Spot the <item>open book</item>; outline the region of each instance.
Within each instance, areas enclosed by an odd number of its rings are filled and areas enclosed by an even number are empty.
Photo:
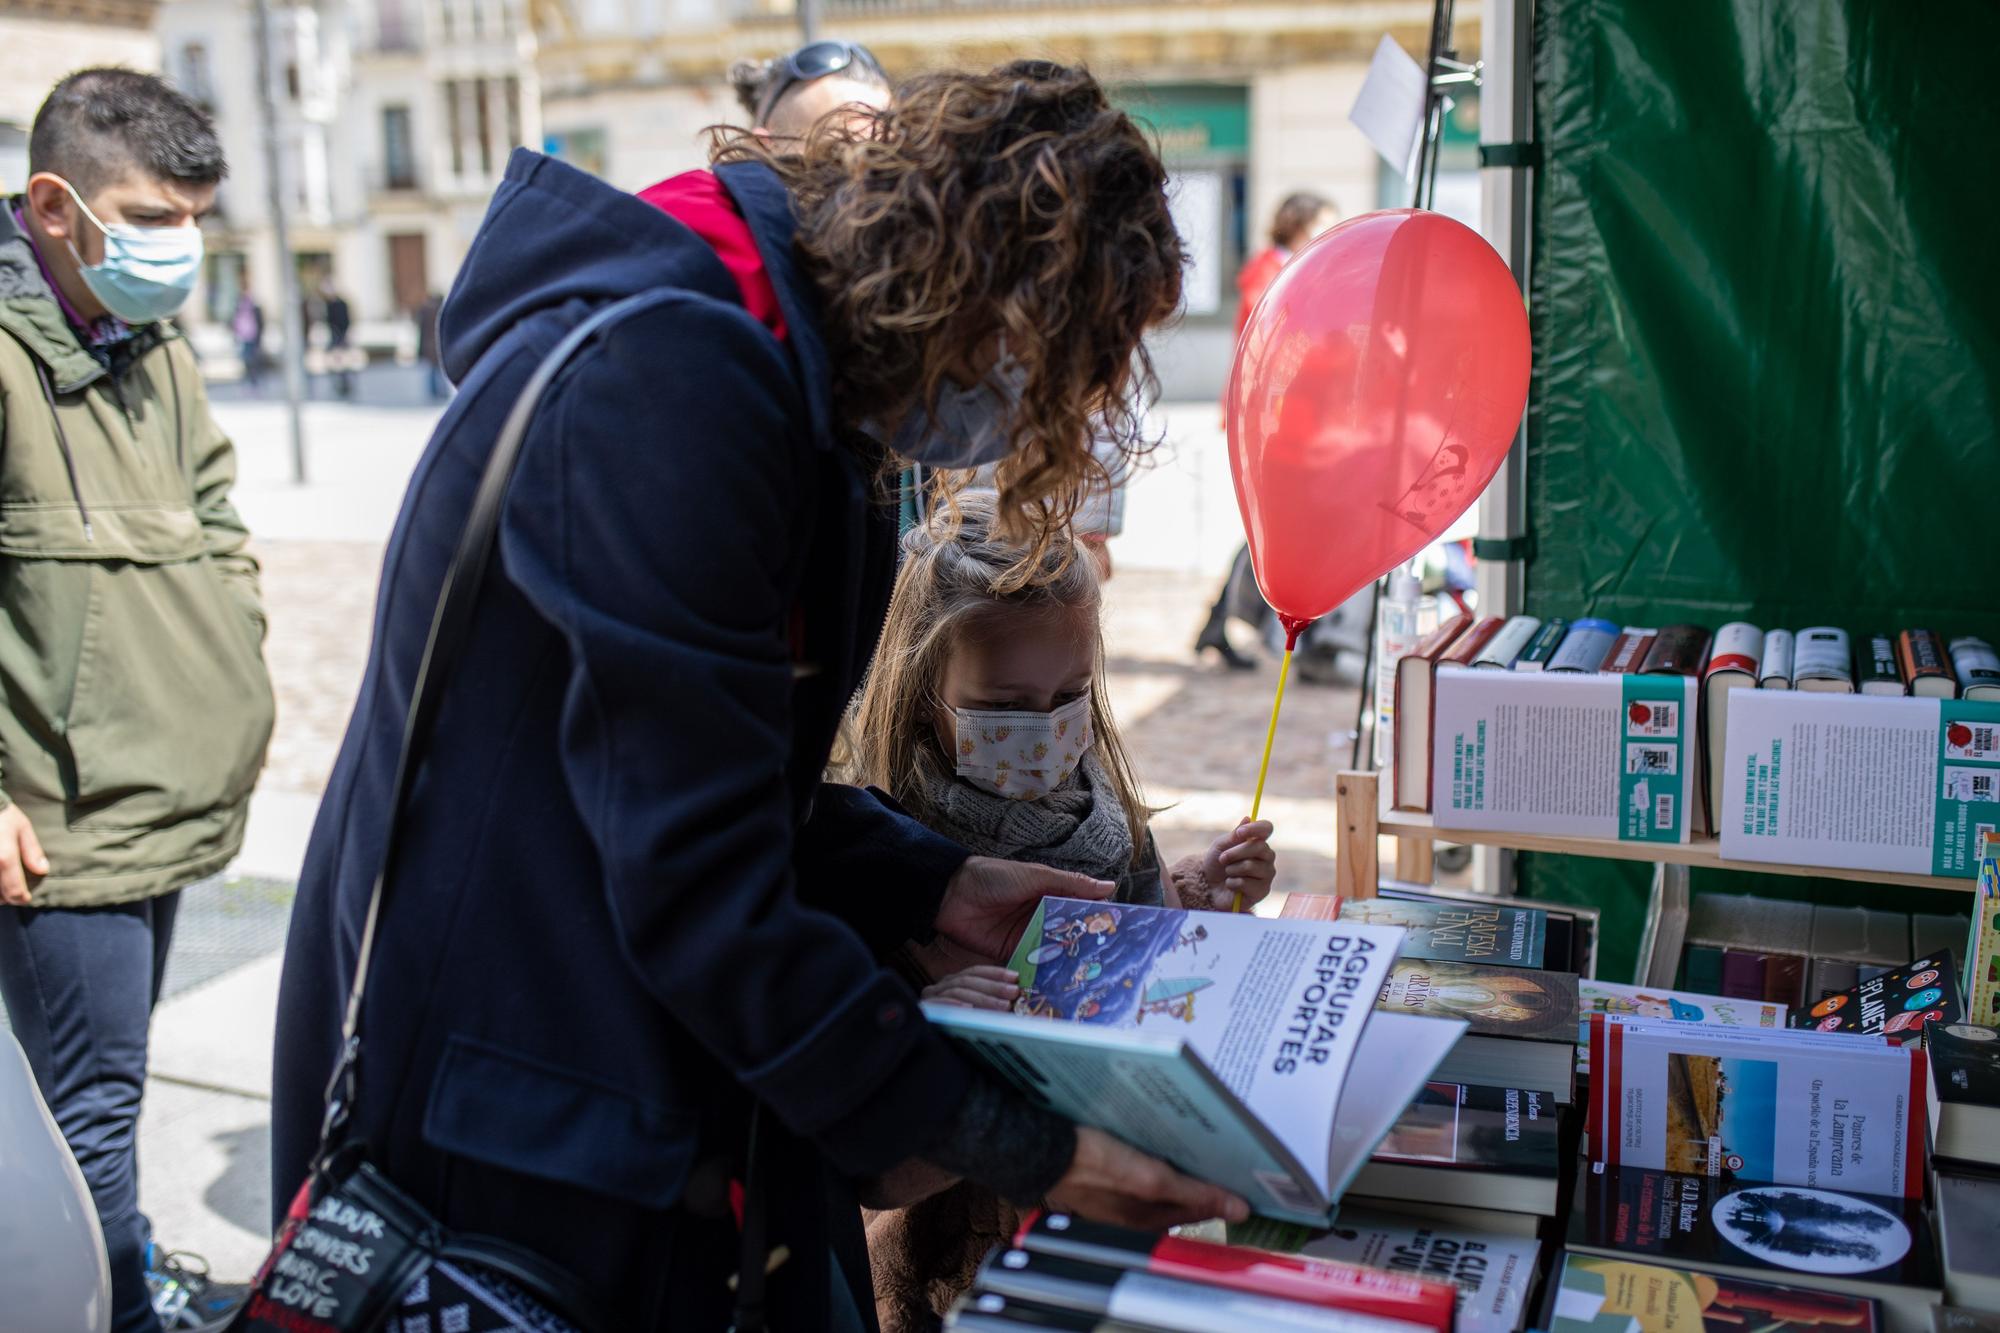
[[[1307,922],[1052,898],[1043,902],[1011,961],[1023,989],[1013,1014],[926,1004],[926,1016],[1034,1100],[1078,1122],[1103,1129],[1193,1175],[1237,1192],[1266,1216],[1325,1226],[1342,1191],[1466,1029],[1462,1021],[1374,1012],[1374,1004],[1402,942],[1402,929],[1349,922]]]

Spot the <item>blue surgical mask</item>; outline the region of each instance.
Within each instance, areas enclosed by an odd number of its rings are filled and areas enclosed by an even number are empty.
[[[74,188],[63,182],[83,214],[104,234],[104,260],[96,265],[84,264],[72,238],[69,244],[87,288],[110,314],[130,324],[149,324],[172,316],[186,303],[201,268],[204,251],[203,235],[198,227],[145,227],[101,222]]]
[[[920,402],[907,411],[893,433],[884,433],[875,422],[863,423],[862,429],[903,459],[929,467],[943,469],[974,469],[1001,461],[1014,450],[1013,422],[1025,389],[1026,369],[1002,348],[999,362],[981,381],[968,389],[948,384],[941,391],[934,411]]]

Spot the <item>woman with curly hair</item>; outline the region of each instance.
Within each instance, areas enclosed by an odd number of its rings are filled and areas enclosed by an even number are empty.
[[[940,1169],[1022,1202],[1048,1198],[1086,1215],[1145,1226],[1243,1212],[1243,1203],[986,1082],[931,1027],[885,958],[914,940],[1002,959],[1044,893],[1107,897],[1108,881],[971,854],[867,791],[820,781],[842,716],[871,654],[896,570],[896,515],[885,479],[910,460],[953,469],[995,462],[1004,524],[1025,555],[995,583],[1026,581],[1100,465],[1092,435],[1137,447],[1146,331],[1176,310],[1183,262],[1154,149],[1085,72],[1026,63],[911,81],[889,109],[832,118],[781,150],[748,131],[718,132],[713,167],[632,195],[525,150],[514,157],[442,315],[445,364],[462,389],[419,463],[387,553],[370,664],[306,859],[285,967],[273,1106],[274,1200],[281,1210],[308,1172],[383,837],[402,726],[435,600],[494,435],[539,358],[587,316],[616,302],[620,312],[554,379],[529,432],[501,514],[498,544],[405,810],[360,1021],[366,1047],[349,1122],[377,1167],[449,1227],[500,1237],[568,1270],[596,1299],[605,1329],[868,1328],[873,1306],[856,1202],[896,1205]]]

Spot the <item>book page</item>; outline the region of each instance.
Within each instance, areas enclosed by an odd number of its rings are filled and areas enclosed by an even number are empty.
[[[1358,923],[1267,920],[1252,916],[1052,898],[1045,900],[1011,962],[1022,983],[1017,1013],[1176,1035],[1188,1042],[1226,1086],[1244,1101],[1299,1160],[1316,1171],[1323,1192],[1334,1117],[1361,1032],[1404,936],[1402,929]]]

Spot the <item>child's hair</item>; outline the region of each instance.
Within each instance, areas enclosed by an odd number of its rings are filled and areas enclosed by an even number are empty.
[[[1066,530],[1037,551],[1027,582],[1015,588],[1025,548],[999,535],[994,497],[978,493],[959,495],[903,537],[905,560],[896,582],[881,640],[849,728],[845,778],[884,789],[921,822],[931,817],[930,783],[954,781],[955,764],[938,742],[935,718],[943,703],[940,686],[952,651],[967,635],[1003,616],[1025,614],[1075,617],[1096,642],[1091,687],[1094,754],[1110,789],[1100,795],[1115,799],[1126,812],[1133,836],[1135,862],[1143,852],[1150,815],[1110,713],[1099,612],[1101,601],[1095,569]]]

